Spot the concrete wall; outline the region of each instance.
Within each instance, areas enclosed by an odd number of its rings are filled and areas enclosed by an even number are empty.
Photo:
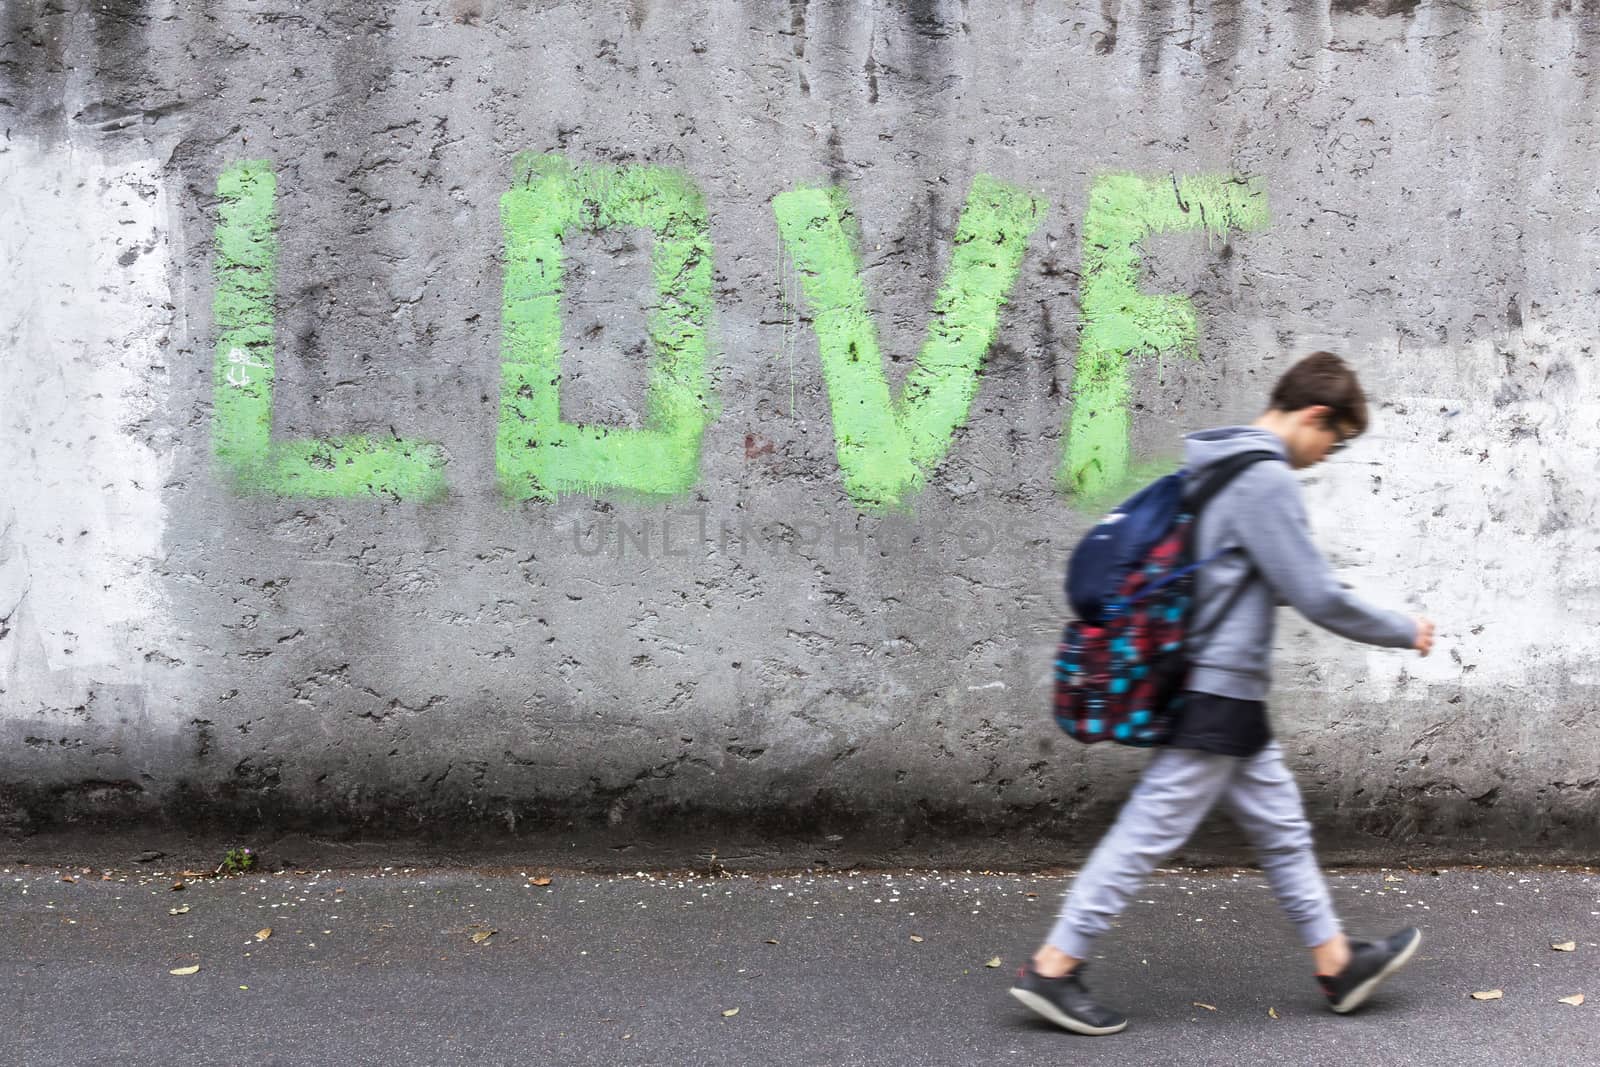
[[[1370,437],[1305,479],[1321,540],[1348,580],[1381,601],[1437,616],[1441,647],[1431,660],[1348,645],[1283,616],[1274,717],[1332,855],[1600,855],[1596,337],[1599,5],[1588,3],[918,3],[437,0],[420,3],[9,0],[0,30],[0,391],[7,415],[0,437],[0,822],[20,831],[102,823],[417,833],[484,832],[615,844],[778,840],[913,859],[946,840],[1037,859],[1074,854],[1105,824],[1142,757],[1068,743],[1046,716],[1063,558],[1103,502],[1173,459],[1182,431],[1251,418],[1275,375],[1306,350],[1333,346],[1356,362],[1378,404]]]

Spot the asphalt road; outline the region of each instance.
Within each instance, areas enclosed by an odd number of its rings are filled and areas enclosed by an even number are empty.
[[[62,1063],[311,1065],[678,1064],[932,1065],[1070,1063],[1141,1064],[1591,1064],[1600,1059],[1600,873],[1576,869],[1345,872],[1332,876],[1335,897],[1353,933],[1421,925],[1427,938],[1415,961],[1357,1015],[1337,1018],[1324,1009],[1303,957],[1259,876],[1245,872],[1163,872],[1139,895],[1093,965],[1092,988],[1131,1017],[1128,1031],[1110,1038],[1076,1038],[1035,1020],[1005,994],[1010,977],[1048,926],[1068,877],[947,871],[838,874],[593,876],[530,867],[497,871],[396,869],[287,872],[231,878],[182,877],[181,872],[11,865],[0,880],[0,1062],[53,1067]],[[1504,997],[1480,1002],[1468,994],[1495,989]],[[1583,992],[1581,1007],[1559,1002]]]

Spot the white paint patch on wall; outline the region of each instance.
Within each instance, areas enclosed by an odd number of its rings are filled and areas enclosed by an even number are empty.
[[[1462,348],[1426,348],[1357,359],[1375,404],[1372,431],[1342,456],[1316,469],[1308,481],[1308,503],[1319,540],[1351,586],[1378,603],[1430,615],[1440,627],[1437,646],[1431,658],[1361,649],[1324,633],[1286,653],[1281,683],[1291,688],[1356,689],[1373,700],[1390,700],[1406,679],[1509,694],[1570,684],[1600,685],[1600,382],[1586,327],[1532,324],[1507,337]]]
[[[165,519],[161,495],[170,450],[160,421],[152,417],[165,390],[164,348],[172,318],[169,204],[156,161],[112,161],[68,143],[43,148],[18,137],[0,151],[0,277],[0,391],[8,426],[0,437],[0,500],[12,514],[3,541],[4,595],[18,605],[0,649],[0,683],[13,697],[0,705],[0,714],[33,712],[20,697],[52,691],[51,672],[88,672],[98,681],[133,683],[141,679],[161,614],[154,569],[161,557]]]

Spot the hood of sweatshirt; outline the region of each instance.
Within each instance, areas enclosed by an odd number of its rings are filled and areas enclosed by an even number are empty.
[[[1288,460],[1287,449],[1282,439],[1269,430],[1247,426],[1237,426],[1206,430],[1187,435],[1185,439],[1184,464],[1188,472],[1199,472],[1231,456],[1251,451],[1271,451]]]

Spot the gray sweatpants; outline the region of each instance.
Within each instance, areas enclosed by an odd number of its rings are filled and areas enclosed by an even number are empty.
[[[1284,912],[1299,931],[1307,948],[1333,938],[1341,928],[1313,851],[1311,831],[1297,786],[1285,763],[1275,740],[1253,757],[1239,758],[1179,748],[1163,748],[1156,752],[1119,816],[1077,877],[1047,942],[1079,960],[1089,956],[1094,939],[1104,932],[1159,862],[1184,844],[1217,801],[1223,801],[1255,845],[1261,865]]]

